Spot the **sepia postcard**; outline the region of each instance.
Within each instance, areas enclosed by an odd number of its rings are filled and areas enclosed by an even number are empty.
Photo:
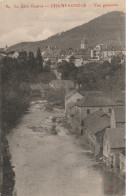
[[[0,196],[126,196],[125,185],[126,164],[125,143],[125,126],[126,122],[125,113],[125,59],[126,55],[125,36],[125,0],[0,0]]]

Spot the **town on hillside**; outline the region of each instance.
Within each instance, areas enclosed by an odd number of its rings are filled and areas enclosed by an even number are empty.
[[[1,84],[0,89],[0,152],[0,195],[3,196],[35,196],[38,189],[42,196],[65,196],[72,194],[76,196],[82,195],[84,196],[93,194],[106,196],[111,195],[123,195],[125,190],[124,186],[126,170],[125,165],[126,158],[125,153],[126,148],[125,143],[125,127],[126,123],[125,112],[125,63],[126,51],[123,46],[109,45],[98,43],[93,48],[89,47],[87,39],[84,32],[79,49],[70,48],[63,50],[53,46],[49,45],[42,49],[37,48],[36,52],[17,51],[9,51],[8,46],[0,49],[0,80]],[[90,190],[92,186],[94,190]],[[80,194],[76,194],[80,191]]]

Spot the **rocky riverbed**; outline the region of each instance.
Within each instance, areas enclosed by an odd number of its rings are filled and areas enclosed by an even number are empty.
[[[68,130],[57,123],[54,123],[52,119],[55,116],[59,116],[64,117],[64,111],[57,109],[50,111],[45,110],[44,106],[45,102],[43,100],[38,102],[32,102],[29,110],[24,116],[21,120],[20,124],[8,135],[8,139],[10,151],[12,158],[12,165],[14,166],[15,176],[15,191],[14,195],[21,196],[93,196],[120,195],[124,195],[124,183],[120,181],[116,178],[108,173],[106,173],[100,168],[99,163],[95,161],[90,151],[83,148],[82,147],[79,142]],[[56,125],[57,134],[53,134],[51,129],[53,125]]]

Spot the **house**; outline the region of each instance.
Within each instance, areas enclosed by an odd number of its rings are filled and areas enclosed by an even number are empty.
[[[80,120],[93,113],[96,111],[101,110],[106,113],[111,113],[111,111],[113,107],[114,104],[112,100],[104,94],[100,92],[98,93],[90,93],[83,97],[81,100],[76,103],[74,107],[75,111],[75,118],[78,119],[79,122],[77,123],[80,123]],[[75,121],[76,123],[76,120]]]
[[[121,167],[118,165],[119,161],[119,156],[121,160],[122,156],[120,155],[125,155],[125,128],[109,128],[107,129],[106,130],[106,131],[104,135],[103,142],[103,158],[104,162],[112,168],[115,167]]]
[[[7,53],[8,57],[15,59],[17,59],[19,55],[19,53],[15,51],[11,51]]]
[[[91,59],[96,60],[100,60],[103,56],[103,55],[102,51],[106,49],[107,47],[107,46],[103,44],[100,44],[96,45],[94,49],[91,50]]]
[[[111,128],[116,128],[124,126],[122,127],[124,127],[126,122],[125,117],[125,91],[121,92],[115,92],[109,93],[109,95],[112,99],[114,101],[114,105],[111,115]]]
[[[112,110],[111,117],[110,121],[111,127],[112,128],[124,127],[126,122],[125,115],[125,106],[114,106],[114,108]]]
[[[52,80],[49,84],[49,86],[55,89],[55,90],[60,89],[65,89],[67,91],[72,90],[74,88],[74,84],[73,83],[71,80]]]
[[[71,118],[74,114],[74,104],[82,98],[83,98],[83,95],[78,92],[78,91],[74,89],[68,93],[65,98],[65,112],[68,118]]]
[[[81,120],[80,132],[84,135],[85,139],[90,147],[95,153],[95,155],[96,155],[100,154],[98,155],[102,156],[103,148],[103,140],[104,134],[106,130],[106,128],[109,128],[110,126],[110,119],[109,115],[100,110],[97,111],[91,114],[85,118]]]
[[[101,60],[106,60],[111,59],[109,58],[116,55],[122,55],[124,50],[122,46],[112,46],[110,45],[108,46],[104,44],[99,44],[95,46],[95,48],[91,50],[91,59],[94,60],[98,60],[96,61]]]

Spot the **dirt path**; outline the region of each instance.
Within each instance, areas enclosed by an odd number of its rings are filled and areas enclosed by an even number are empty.
[[[17,190],[17,196],[104,196],[105,187],[103,183],[103,177],[100,171],[94,169],[92,166],[96,164],[95,160],[89,157],[86,150],[85,150],[79,145],[74,137],[70,135],[66,129],[62,127],[59,127],[60,131],[57,135],[47,135],[43,137],[43,133],[34,131],[31,128],[31,126],[38,126],[49,127],[52,122],[49,117],[58,114],[63,115],[63,111],[54,111],[53,113],[45,111],[43,108],[43,103],[33,104],[28,114],[25,115],[22,120],[18,127],[13,130],[13,131],[8,137],[9,144],[12,157],[12,163],[15,167],[16,179],[15,189]]]

